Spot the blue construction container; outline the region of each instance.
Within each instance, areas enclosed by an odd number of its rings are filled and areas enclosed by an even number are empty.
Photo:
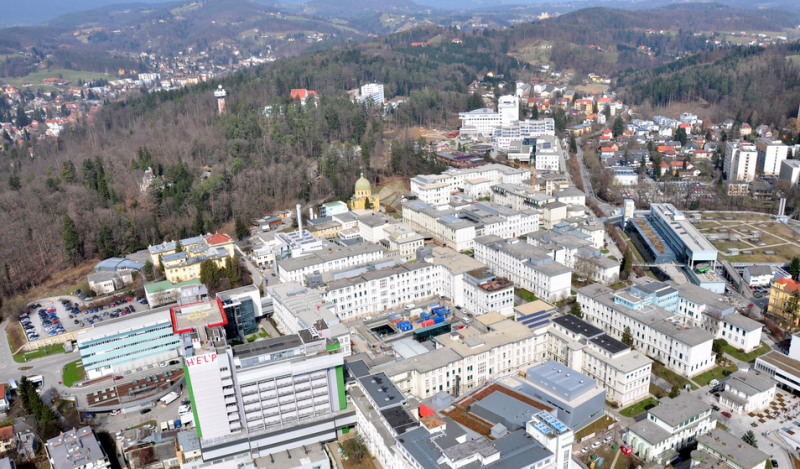
[[[420,315],[424,320],[428,320],[430,319],[430,315],[428,313],[424,312],[423,311]]]
[[[434,323],[437,324],[444,322],[444,318],[440,316],[438,316],[434,318]]]
[[[438,308],[441,306],[438,304],[433,304],[429,305],[429,311],[433,312],[433,310]]]
[[[399,329],[403,332],[407,332],[412,330],[413,329],[413,325],[409,322],[408,321],[404,321],[397,324],[398,329]]]

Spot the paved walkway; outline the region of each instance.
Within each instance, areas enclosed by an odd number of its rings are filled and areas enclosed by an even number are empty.
[[[614,468],[620,453],[621,453],[621,449],[618,449],[610,466],[607,467],[614,469],[612,468]]]

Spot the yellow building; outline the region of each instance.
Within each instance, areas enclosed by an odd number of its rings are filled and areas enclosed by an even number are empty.
[[[800,310],[793,313],[785,311],[790,299],[795,295],[800,294],[800,284],[789,278],[782,278],[773,282],[770,289],[770,295],[767,316],[775,320],[783,326],[790,324],[793,326],[798,326],[798,317],[796,314],[800,314]]]
[[[349,200],[348,205],[351,210],[364,209],[371,209],[376,211],[380,210],[380,201],[378,195],[372,195],[371,186],[368,180],[362,174],[355,184],[355,193]]]
[[[180,240],[181,251],[177,251],[178,244],[174,241],[147,247],[154,266],[158,266],[160,261],[163,265],[165,277],[172,283],[176,283],[200,277],[200,264],[204,261],[210,259],[220,268],[225,267],[228,259],[234,256],[234,246],[232,238],[225,234],[210,234]]]

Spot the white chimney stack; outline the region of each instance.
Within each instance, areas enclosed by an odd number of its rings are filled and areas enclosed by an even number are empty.
[[[314,219],[313,207],[309,207],[309,219],[312,220]]]
[[[301,217],[302,211],[301,204],[297,203],[299,204],[296,204],[296,208],[298,223],[298,231],[302,232],[303,229],[302,224],[302,215]]]

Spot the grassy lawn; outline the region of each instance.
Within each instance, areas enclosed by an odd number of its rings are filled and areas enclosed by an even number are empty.
[[[575,440],[580,442],[580,439],[590,434],[598,432],[604,430],[609,426],[615,422],[615,420],[605,415],[603,417],[595,421],[589,425],[579,431],[575,435]]]
[[[652,366],[653,373],[674,385],[678,385],[681,389],[685,389],[685,387],[688,383],[693,391],[699,388],[696,385],[685,378],[679,375],[668,369],[663,365],[655,361]]]
[[[22,353],[13,355],[15,361],[19,363],[23,363],[29,360],[57,353],[65,353],[64,350],[63,344],[53,344],[28,353]]]
[[[41,87],[53,89],[53,86],[44,85],[43,79],[48,78],[56,78],[60,76],[65,79],[75,82],[79,79],[90,80],[96,78],[108,79],[108,76],[102,73],[77,71],[58,68],[41,70],[29,74],[20,78],[3,78],[3,82],[20,87],[26,82],[31,83],[34,89]]]
[[[658,405],[658,401],[651,397],[649,397],[646,399],[621,410],[620,414],[627,417],[633,417],[642,413]]]
[[[602,252],[600,253],[604,254],[608,254],[610,251],[608,249],[604,249],[600,251]]]
[[[246,341],[249,343],[251,343],[255,341],[255,340],[259,337],[255,334],[248,337],[247,337]]]
[[[724,347],[724,351],[731,356],[741,361],[745,362],[749,362],[753,361],[758,357],[772,350],[763,342],[761,342],[761,347],[751,352],[747,353],[739,353],[737,348],[729,344]]]
[[[82,364],[82,360],[79,359],[64,366],[63,375],[63,382],[65,386],[71,387],[75,382],[81,381],[85,379],[85,371]]]
[[[268,338],[269,336],[268,332],[263,328],[260,328],[260,330],[258,334],[259,337],[264,338]]]
[[[731,373],[738,371],[738,367],[734,364],[729,367],[718,366],[695,377],[693,379],[694,382],[701,386],[706,386],[711,381],[715,379],[720,380],[725,376],[724,371],[727,370]]]
[[[607,257],[612,260],[617,260],[617,258],[615,256],[611,255]]]
[[[532,302],[537,300],[538,298],[530,292],[528,290],[522,289],[515,289],[515,294],[524,300],[528,302]]]
[[[618,290],[627,287],[627,284],[624,282],[618,282],[610,286],[613,290]]]
[[[242,345],[244,342],[240,340],[234,339],[228,341],[229,345],[233,347],[233,346]]]
[[[667,392],[666,392],[662,389],[653,383],[651,382],[649,386],[649,393],[653,395],[660,399],[661,398],[667,395]]]

